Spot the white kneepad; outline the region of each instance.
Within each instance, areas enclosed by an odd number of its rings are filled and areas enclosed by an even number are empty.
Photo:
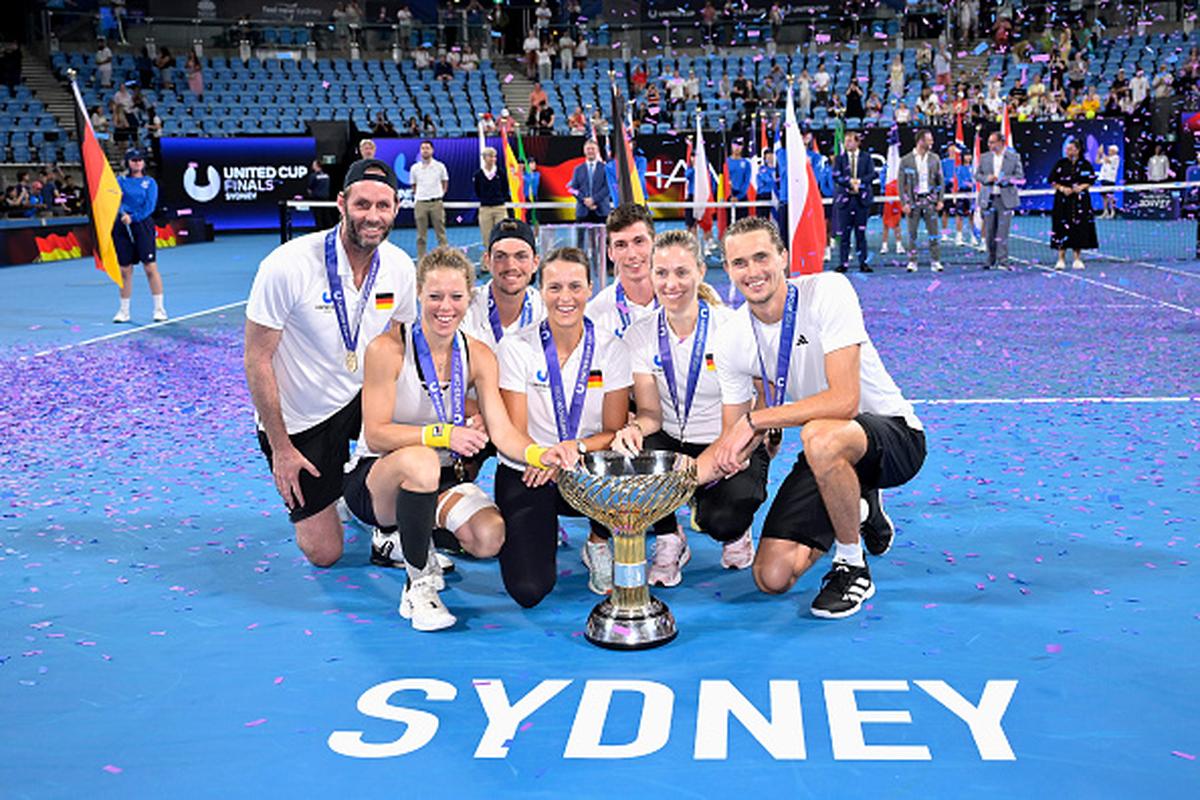
[[[495,504],[489,496],[473,483],[466,482],[457,485],[447,491],[439,503],[437,511],[437,518],[441,518],[445,506],[455,497],[460,498],[446,514],[443,527],[452,533],[456,533],[464,525],[479,511],[488,508],[496,508]]]

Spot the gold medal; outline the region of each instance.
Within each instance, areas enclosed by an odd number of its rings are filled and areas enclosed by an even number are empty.
[[[354,373],[358,371],[358,359],[356,351],[350,351],[346,353],[345,360],[345,365],[349,372]]]
[[[466,467],[462,459],[460,458],[454,460],[453,467],[456,478],[460,483],[467,482],[467,472]]]

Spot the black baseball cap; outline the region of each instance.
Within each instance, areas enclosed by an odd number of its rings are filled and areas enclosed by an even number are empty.
[[[489,235],[488,244],[488,251],[497,243],[505,239],[515,238],[526,242],[536,255],[537,247],[533,231],[530,225],[522,220],[514,218],[505,218],[495,225]]]
[[[386,162],[378,159],[361,159],[352,163],[346,173],[343,185],[343,190],[348,189],[352,184],[365,180],[371,180],[386,184],[393,190],[397,190],[398,184],[394,171]]]

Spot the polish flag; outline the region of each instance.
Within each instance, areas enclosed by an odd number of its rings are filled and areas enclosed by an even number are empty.
[[[813,274],[822,272],[826,239],[825,220],[821,196],[796,117],[792,86],[789,85],[785,123],[788,193],[788,220],[786,240],[789,250],[790,274]]]
[[[885,198],[896,198],[885,200],[882,218],[886,228],[898,228],[902,215],[898,189],[898,178],[900,166],[900,140],[898,126],[894,124],[888,133],[888,145],[884,183],[884,190]]]

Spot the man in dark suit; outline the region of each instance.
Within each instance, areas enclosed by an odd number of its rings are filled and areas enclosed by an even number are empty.
[[[869,154],[860,150],[860,136],[856,131],[846,132],[844,143],[844,152],[835,159],[833,169],[833,178],[835,186],[835,202],[842,226],[842,235],[840,239],[840,258],[836,271],[846,272],[851,236],[854,236],[859,270],[865,272],[873,272],[867,261],[866,228],[873,200],[873,188],[874,168]]]
[[[576,167],[567,189],[576,199],[576,221],[603,223],[611,210],[611,200],[606,175],[604,162],[599,158],[599,149],[595,140],[589,139],[584,144],[585,162]]]

